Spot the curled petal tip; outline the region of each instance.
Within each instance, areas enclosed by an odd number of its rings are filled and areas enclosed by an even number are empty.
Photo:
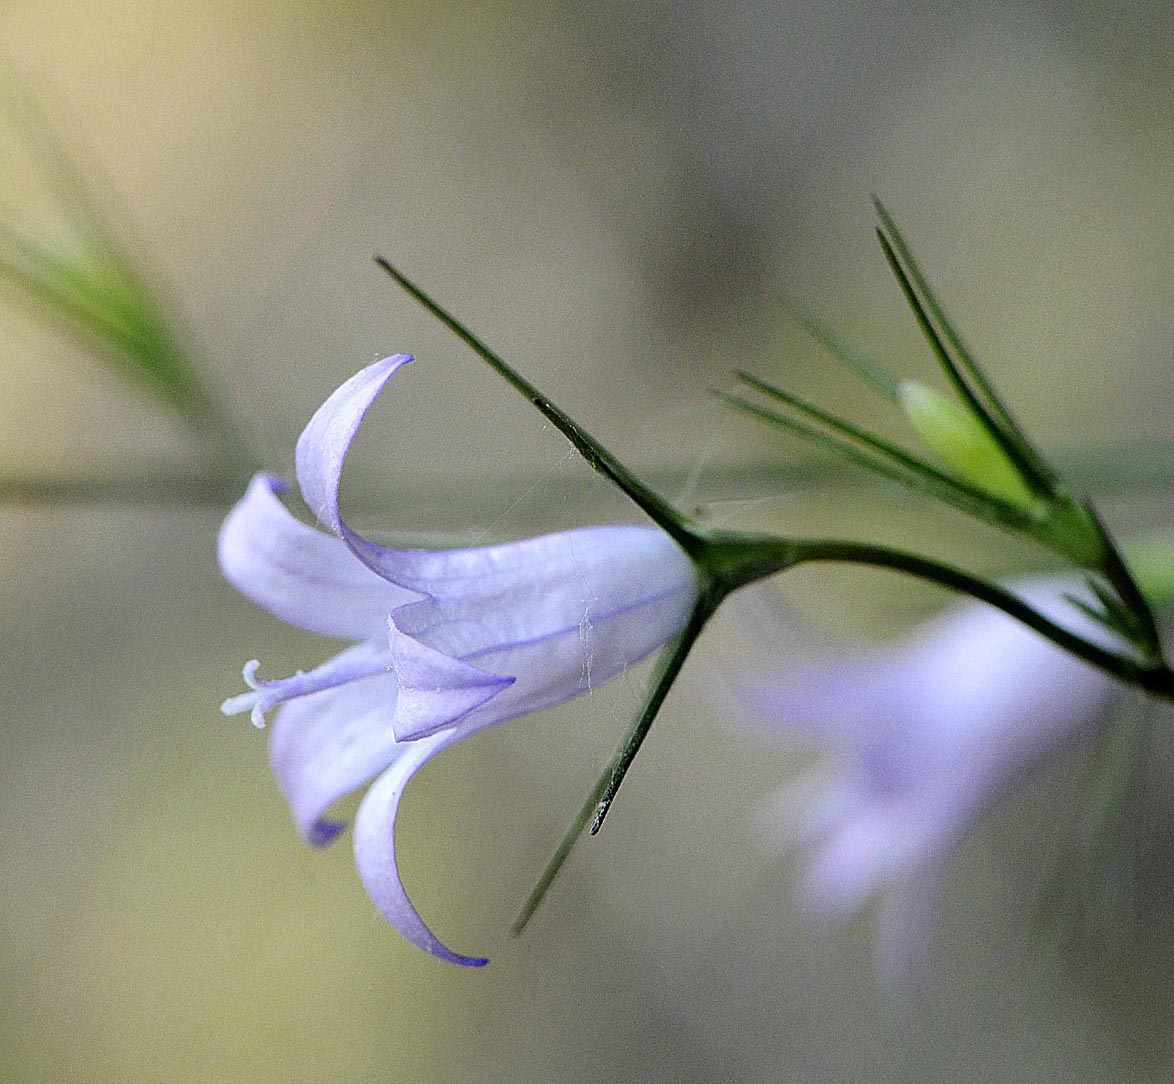
[[[395,851],[395,825],[401,796],[408,781],[429,758],[455,740],[452,730],[405,744],[401,754],[375,782],[361,803],[355,819],[353,833],[355,857],[360,877],[372,901],[384,918],[412,943],[429,954],[447,962],[469,967],[482,967],[488,962],[486,958],[466,956],[451,951],[431,931],[418,914],[409,899],[399,874]]]
[[[323,848],[331,844],[346,827],[345,822],[338,822],[318,820],[305,832],[305,839],[307,843],[316,848]]]
[[[681,630],[692,611],[700,587],[694,565],[669,537],[649,527],[584,528],[514,543],[452,551],[400,550],[379,546],[352,531],[341,518],[337,494],[347,453],[366,412],[395,372],[413,358],[399,353],[377,361],[342,385],[313,416],[295,447],[297,479],[306,504],[330,536],[299,523],[276,497],[281,483],[271,475],[258,475],[221,530],[219,553],[225,576],[244,593],[283,620],[309,630],[358,642],[317,668],[285,678],[261,680],[254,660],[242,672],[249,691],[223,702],[225,713],[249,712],[259,725],[266,710],[280,708],[271,731],[270,760],[303,838],[315,847],[329,844],[343,828],[324,816],[338,798],[373,779],[352,826],[360,879],[382,916],[422,951],[460,966],[483,967],[488,959],[451,952],[431,933],[408,899],[395,862],[394,827],[401,794],[411,777],[433,754],[479,729],[560,702],[620,673]]]
[[[399,368],[413,360],[412,355],[399,354],[386,357],[362,370],[339,387],[315,413],[298,440],[295,452],[296,474],[304,499],[321,524],[345,539],[347,533],[340,519],[337,500],[342,467],[351,443],[368,409],[390,378]]]
[[[515,677],[494,674],[435,650],[400,631],[393,618],[389,618],[388,625],[392,665],[398,678],[399,690],[392,725],[397,741],[417,740],[452,726],[515,682]]]

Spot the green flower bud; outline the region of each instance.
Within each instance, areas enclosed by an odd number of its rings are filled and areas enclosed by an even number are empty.
[[[927,448],[955,470],[960,477],[992,496],[1017,507],[1029,508],[1036,504],[1036,497],[998,443],[979,419],[950,399],[918,381],[905,380],[898,387],[899,402],[910,423]]]

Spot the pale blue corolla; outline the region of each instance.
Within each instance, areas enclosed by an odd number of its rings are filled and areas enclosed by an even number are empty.
[[[343,384],[314,415],[296,445],[296,471],[301,493],[328,535],[296,520],[278,498],[284,485],[271,475],[258,474],[221,529],[218,557],[224,574],[243,594],[284,621],[319,634],[355,642],[317,668],[279,680],[259,680],[255,660],[243,669],[250,691],[225,701],[225,714],[248,712],[259,726],[270,709],[279,708],[269,742],[272,766],[302,835],[316,846],[330,842],[343,826],[325,818],[329,806],[349,792],[373,781],[354,819],[354,847],[359,876],[381,914],[410,941],[442,959],[475,966],[486,961],[452,953],[431,933],[413,907],[398,876],[393,831],[400,797],[413,774],[438,751],[490,725],[559,703],[619,674],[682,630],[698,594],[697,578],[691,561],[669,537],[655,527],[625,526],[582,528],[500,545],[440,551],[394,549],[375,544],[354,532],[340,516],[338,491],[346,453],[369,407],[394,373],[412,358],[398,354],[371,365]]]
[[[878,950],[882,972],[900,985],[924,972],[930,927],[947,866],[963,838],[995,800],[1105,721],[1123,688],[1103,672],[1061,650],[1012,618],[982,603],[966,601],[917,629],[906,641],[863,655],[843,657],[763,680],[750,694],[756,708],[773,724],[804,737],[833,756],[820,772],[781,789],[767,807],[768,830],[779,843],[805,845],[813,855],[804,886],[805,897],[818,911],[840,919],[855,913],[872,896],[882,894]],[[1010,585],[1015,593],[1057,623],[1105,647],[1128,651],[1107,629],[1064,599],[1067,592],[1092,601],[1087,588],[1072,580],[1038,579]]]

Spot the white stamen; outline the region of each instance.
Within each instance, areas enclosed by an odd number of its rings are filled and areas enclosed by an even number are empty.
[[[242,669],[242,677],[246,685],[251,689],[257,690],[260,689],[262,683],[256,677],[259,667],[259,660],[254,659],[247,662]]]

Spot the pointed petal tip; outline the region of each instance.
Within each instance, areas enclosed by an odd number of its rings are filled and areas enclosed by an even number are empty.
[[[481,968],[486,966],[490,962],[488,958],[454,956],[450,962],[473,968]]]
[[[398,871],[395,849],[395,825],[401,797],[405,786],[419,768],[438,752],[456,740],[450,731],[407,744],[401,755],[374,783],[361,803],[354,822],[353,841],[356,863],[360,878],[373,904],[386,921],[410,942],[428,954],[446,962],[468,967],[482,967],[488,963],[487,958],[467,956],[452,952],[436,937],[420,917],[408,897]]]
[[[295,472],[304,500],[321,524],[346,542],[349,538],[349,531],[342,522],[338,507],[338,491],[344,462],[355,435],[367,411],[396,370],[415,359],[409,354],[394,354],[386,357],[361,370],[338,387],[316,411],[298,439],[295,450]]]
[[[494,674],[435,650],[401,631],[392,616],[387,621],[392,664],[399,681],[398,696],[391,725],[397,741],[419,740],[451,727],[516,681],[516,677]]]
[[[324,848],[332,843],[346,828],[346,822],[336,822],[324,820],[317,820],[301,833],[308,844],[315,848]]]

